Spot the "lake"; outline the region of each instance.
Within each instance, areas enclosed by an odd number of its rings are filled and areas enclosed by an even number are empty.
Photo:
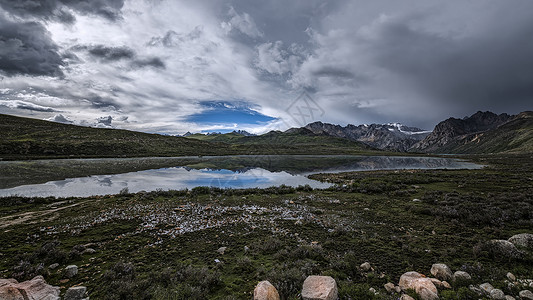
[[[274,186],[286,185],[295,187],[305,185],[321,189],[328,187],[332,184],[309,179],[307,175],[319,173],[333,173],[355,171],[404,169],[475,169],[483,166],[453,158],[385,156],[358,156],[340,155],[326,156],[284,155],[276,156],[272,155],[250,156],[209,157],[153,158],[89,159],[35,161],[41,173],[39,179],[42,183],[21,185],[9,188],[0,189],[0,197],[14,195],[30,197],[44,197],[48,196],[65,197],[116,194],[125,189],[131,192],[162,190],[175,190],[205,186],[225,188],[264,188]],[[125,169],[130,165],[150,159],[156,161],[166,160],[167,167],[129,172],[120,172],[120,169],[107,170],[105,166],[119,164]],[[88,168],[87,176],[68,178],[60,180],[47,180],[47,171],[50,179],[58,177],[56,170],[69,168]],[[0,177],[3,170],[23,166],[27,169],[27,162],[1,162],[0,167]]]

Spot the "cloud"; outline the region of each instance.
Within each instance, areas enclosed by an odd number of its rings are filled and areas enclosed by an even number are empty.
[[[230,7],[228,14],[230,18],[229,20],[221,23],[222,29],[228,34],[237,31],[249,37],[254,38],[258,38],[263,36],[263,34],[257,27],[254,21],[251,16],[247,13],[243,12],[242,14],[238,14],[234,8]]]
[[[51,38],[50,34],[45,27],[38,23],[34,22],[17,22],[8,20],[0,12],[0,71],[10,76],[19,75],[39,76],[42,75],[59,77],[63,75],[61,68],[64,64],[59,52],[59,48]]]
[[[57,114],[52,117],[47,119],[46,120],[59,123],[69,124],[73,124],[74,122],[68,118],[61,114]]]
[[[121,18],[121,10],[124,4],[124,0],[21,0],[1,0],[0,5],[3,9],[12,14],[21,17],[27,18],[32,17],[37,19],[58,21],[64,23],[73,24],[76,19],[72,12],[73,11],[82,15],[97,15],[111,21],[115,21]]]
[[[297,52],[301,51],[295,43],[288,49],[284,49],[282,40],[273,43],[269,42],[261,44],[256,47],[257,51],[257,59],[255,63],[257,67],[270,73],[280,75],[294,71],[299,66],[303,59],[303,55]]]
[[[35,104],[34,103],[18,100],[0,100],[0,106],[4,106],[11,109],[17,109],[33,111],[42,112],[58,112],[60,111],[53,108]]]
[[[108,61],[116,61],[124,59],[132,59],[136,56],[135,51],[125,46],[117,47],[111,47],[103,45],[94,45],[92,46],[84,46],[76,49],[87,49],[88,53],[92,56],[98,59]]]
[[[102,125],[110,127],[113,120],[113,118],[112,116],[109,116],[105,117],[101,117],[97,119],[97,125],[102,124]]]
[[[150,67],[156,68],[159,69],[165,69],[165,64],[160,58],[156,57],[152,57],[152,58],[139,59],[132,62],[133,67],[139,68]]]

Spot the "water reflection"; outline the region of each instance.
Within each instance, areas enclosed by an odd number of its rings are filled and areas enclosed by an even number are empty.
[[[49,182],[42,184],[24,185],[7,189],[0,189],[0,196],[18,195],[23,196],[51,196],[62,197],[77,196],[81,197],[95,195],[116,194],[126,187],[131,192],[145,191],[192,188],[200,186],[211,186],[223,188],[263,188],[285,184],[289,186],[309,185],[314,188],[326,188],[331,185],[306,178],[310,174],[324,172],[332,173],[350,171],[376,170],[387,169],[434,169],[449,168],[453,169],[466,168],[478,168],[482,166],[455,159],[427,157],[355,156],[332,156],[328,157],[320,156],[279,156],[265,156],[268,160],[259,160],[255,157],[256,166],[251,166],[248,157],[219,157],[204,161],[210,164],[209,168],[188,166],[157,169],[111,175],[96,175]],[[238,162],[243,167],[233,168],[227,166]]]

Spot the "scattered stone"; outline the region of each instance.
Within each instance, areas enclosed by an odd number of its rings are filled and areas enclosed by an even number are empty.
[[[533,250],[533,234],[525,233],[521,233],[523,234],[518,234],[511,237],[508,241],[515,245],[517,247],[524,248],[529,250]]]
[[[247,253],[249,252],[250,248],[248,246],[244,246],[244,252]]]
[[[384,285],[385,290],[389,293],[394,293],[395,291],[395,285],[393,283],[389,282],[388,283]]]
[[[96,253],[96,250],[92,248],[87,248],[81,252],[83,253],[81,254],[92,254]]]
[[[70,279],[62,279],[58,281],[62,284],[64,284],[70,281]]]
[[[493,289],[490,293],[490,298],[496,300],[505,300],[505,295],[503,291],[499,289]]]
[[[453,278],[453,274],[450,268],[445,264],[433,264],[430,271],[433,276],[440,280],[450,280]]]
[[[511,258],[516,259],[521,258],[525,255],[522,251],[518,250],[514,244],[506,240],[492,240],[488,242],[488,247],[493,254],[500,257]]]
[[[509,295],[506,295],[505,298],[505,300],[517,300],[515,298]]]
[[[479,286],[483,293],[487,295],[490,295],[491,291],[495,288],[489,283],[484,283]]]
[[[401,293],[401,287],[397,286],[395,286],[395,292],[397,293]]]
[[[483,294],[483,290],[482,290],[479,288],[472,285],[469,286],[469,290],[470,290],[478,295],[482,295]]]
[[[50,265],[49,264],[49,269],[52,270],[56,269],[59,265],[58,263],[54,263]]]
[[[337,299],[338,293],[337,285],[335,281],[332,277],[328,276],[308,276],[304,281],[301,295],[303,300],[333,300]]]
[[[371,270],[371,266],[370,263],[366,262],[360,265],[360,269],[365,272],[369,272]]]
[[[276,288],[268,281],[260,281],[256,286],[254,290],[254,293],[253,300],[279,300],[280,298],[279,294]]]
[[[59,287],[55,287],[47,284],[42,276],[35,276],[32,280],[26,281],[19,283],[13,279],[9,279],[0,281],[0,299],[5,300],[14,300],[37,299],[59,299],[60,290]]]
[[[468,282],[472,280],[472,279],[469,273],[462,271],[456,271],[453,276],[453,280],[455,281],[464,282]]]
[[[66,267],[64,271],[64,275],[68,278],[71,278],[77,275],[78,273],[78,267],[75,265],[70,265]]]
[[[516,279],[515,275],[509,272],[506,274],[507,279],[512,282],[516,281]]]
[[[377,294],[377,291],[372,287],[368,289],[370,290],[369,291],[374,294]]]
[[[425,277],[417,272],[408,272],[403,274],[400,278],[399,286],[404,290],[413,289],[420,296],[422,300],[429,300],[438,299],[438,294],[437,289],[431,280],[431,279]]]
[[[400,298],[400,300],[416,300],[410,296],[406,294],[403,294]]]
[[[72,287],[67,290],[64,297],[64,300],[83,300],[86,292],[87,290],[87,288],[83,286],[75,286],[77,287]]]
[[[523,300],[533,300],[533,292],[532,292],[529,290],[523,290],[519,292],[519,297]]]
[[[442,281],[442,285],[443,289],[450,289],[452,288],[450,284],[446,281]]]
[[[227,247],[220,247],[217,251],[219,254],[223,255],[227,249]]]
[[[416,198],[411,201],[413,202],[421,202],[421,200],[420,199],[416,199]]]

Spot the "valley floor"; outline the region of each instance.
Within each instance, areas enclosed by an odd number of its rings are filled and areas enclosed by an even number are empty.
[[[427,275],[433,263],[445,263],[453,269],[466,271],[472,275],[474,283],[490,282],[508,294],[517,296],[519,288],[510,288],[504,281],[508,271],[520,278],[533,278],[533,259],[531,255],[513,258],[488,249],[485,243],[493,239],[506,239],[517,233],[533,233],[533,155],[470,156],[475,161],[489,166],[479,170],[415,170],[362,172],[313,175],[314,179],[339,183],[336,187],[325,190],[283,187],[266,189],[228,190],[197,188],[187,191],[165,191],[86,198],[0,198],[0,278],[13,277],[21,281],[40,274],[51,284],[66,288],[79,284],[87,286],[91,299],[250,299],[257,281],[269,280],[285,299],[297,299],[306,275],[331,275],[338,282],[340,299],[394,299],[382,286],[389,281],[396,283],[402,273],[413,270]],[[441,299],[478,299],[466,286],[456,283],[452,290],[441,292]],[[64,267],[72,264],[79,266],[79,274],[68,281],[63,276]],[[363,273],[358,266],[367,261],[375,268],[373,272]],[[378,296],[369,291],[370,286],[379,291]],[[57,262],[59,268],[49,268]]]

